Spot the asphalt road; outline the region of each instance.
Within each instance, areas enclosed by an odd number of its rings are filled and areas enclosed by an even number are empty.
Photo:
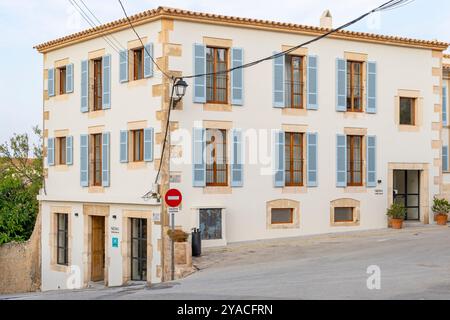
[[[429,227],[411,227],[402,231],[386,230],[338,235],[332,235],[238,244],[225,248],[210,250],[200,259],[195,262],[201,270],[184,280],[158,285],[148,288],[142,285],[137,285],[120,288],[100,288],[78,291],[66,291],[4,296],[0,296],[0,299],[55,299],[88,300],[121,299],[152,300],[165,299],[188,300],[204,299],[208,300],[229,299],[359,299],[450,299],[450,227]],[[379,289],[368,290],[367,281],[371,274],[366,273],[371,265],[374,271],[380,271],[379,281],[369,283],[381,285]]]

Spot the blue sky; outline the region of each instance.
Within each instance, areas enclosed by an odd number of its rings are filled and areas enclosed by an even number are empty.
[[[0,28],[1,32],[0,49],[1,54],[0,65],[0,143],[4,142],[14,133],[31,132],[32,126],[42,124],[42,56],[33,49],[34,45],[72,33],[89,27],[75,11],[68,0],[0,0]],[[387,0],[264,0],[183,0],[122,0],[130,15],[131,14],[161,6],[166,6],[207,12],[313,25],[318,25],[320,14],[326,9],[330,9],[334,17],[334,26],[340,25],[383,3]],[[350,27],[354,30],[431,40],[435,39],[450,42],[450,1],[438,0],[415,0],[410,4],[401,8],[383,13],[377,17],[372,17]],[[117,0],[83,0],[103,23],[124,17]]]

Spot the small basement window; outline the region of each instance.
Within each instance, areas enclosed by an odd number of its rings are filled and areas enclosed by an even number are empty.
[[[347,207],[338,207],[334,209],[334,222],[338,223],[341,222],[353,222],[354,220],[354,214],[355,208]]]
[[[271,224],[292,224],[293,222],[294,214],[294,210],[293,208],[289,208],[277,209],[273,208],[271,214]]]

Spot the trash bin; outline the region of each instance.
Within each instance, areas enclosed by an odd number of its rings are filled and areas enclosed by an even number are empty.
[[[200,257],[201,255],[201,231],[198,229],[193,229],[192,234],[192,256],[195,257]]]

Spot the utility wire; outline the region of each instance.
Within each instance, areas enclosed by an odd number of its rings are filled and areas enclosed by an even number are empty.
[[[165,72],[157,63],[152,55],[148,51],[143,42],[141,38],[134,27],[131,20],[128,15],[123,5],[121,0],[118,0],[118,1],[127,20],[130,25],[130,26],[139,40],[144,48],[145,51],[152,61],[157,68],[164,76],[173,81],[174,81],[174,77]]]

